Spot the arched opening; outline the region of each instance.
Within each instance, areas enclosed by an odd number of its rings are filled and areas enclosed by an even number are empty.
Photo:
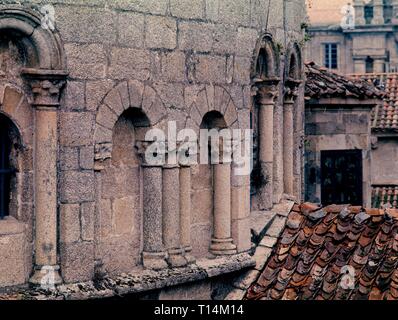
[[[13,214],[16,215],[15,209],[16,205],[15,203],[11,204],[11,197],[15,200],[16,182],[15,184],[16,162],[15,158],[18,135],[16,127],[13,124],[8,118],[1,114],[0,115],[0,219],[3,219],[13,211]],[[11,205],[15,210],[11,210]],[[14,198],[12,196],[14,192]]]
[[[107,160],[101,173],[101,181],[99,210],[100,218],[100,244],[103,266],[108,274],[118,274],[129,271],[141,262],[142,242],[142,221],[143,217],[142,196],[143,191],[141,165],[141,160],[136,149],[136,141],[142,137],[149,125],[148,117],[138,108],[130,108],[123,112],[115,124],[113,130],[111,158]]]

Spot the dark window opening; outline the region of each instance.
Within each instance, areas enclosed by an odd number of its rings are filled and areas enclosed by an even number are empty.
[[[392,1],[390,0],[383,0],[384,9],[383,12],[384,20],[386,24],[388,24],[392,22],[393,14],[393,10]]]
[[[338,67],[338,53],[337,44],[330,43],[324,45],[324,66],[329,69],[337,69]]]
[[[371,5],[366,5],[364,8],[364,16],[366,24],[371,24],[372,20],[374,16],[373,6]]]
[[[362,150],[340,150],[338,151],[321,151],[321,197],[323,205],[339,204],[363,205],[362,168]]]
[[[12,143],[10,137],[10,124],[8,120],[0,115],[0,220],[9,215],[10,191],[11,193],[10,185],[13,171],[10,165],[10,159],[11,147]]]
[[[371,57],[367,57],[365,64],[366,64],[366,73],[373,73],[374,67],[374,61]]]

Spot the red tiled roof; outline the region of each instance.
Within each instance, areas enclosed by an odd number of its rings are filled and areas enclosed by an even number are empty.
[[[334,205],[323,208],[307,203],[300,206],[295,205],[288,217],[285,228],[273,249],[272,253],[258,279],[248,290],[245,299],[287,299],[291,300],[298,299],[336,300],[355,299],[398,299],[398,210],[387,209],[383,210],[376,209],[366,210],[360,207]]]
[[[387,130],[392,131],[398,131],[398,73],[387,73],[377,74],[371,73],[373,74],[356,75],[352,75],[353,78],[364,80],[379,87],[379,88],[385,92],[385,96],[383,100],[383,104],[379,105],[375,107],[372,113],[372,126],[373,130],[379,131],[383,131]]]
[[[307,77],[305,89],[305,96],[307,100],[311,99],[328,98],[352,98],[361,100],[366,99],[382,99],[384,95],[383,91],[378,90],[375,86],[367,81],[344,76],[331,72],[326,68],[318,66],[313,62],[305,63],[306,77]]]

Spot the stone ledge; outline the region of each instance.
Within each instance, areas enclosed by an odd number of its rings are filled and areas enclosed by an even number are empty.
[[[14,299],[19,300],[78,300],[87,299],[104,298],[128,294],[139,293],[202,280],[233,272],[254,266],[255,262],[248,253],[234,255],[225,257],[219,257],[212,259],[206,259],[198,260],[196,264],[183,268],[168,269],[160,271],[155,271],[138,268],[129,274],[123,274],[119,276],[100,280],[74,284],[66,284],[58,286],[54,291],[45,291],[41,289],[21,289],[12,293],[0,295],[0,300]]]
[[[26,225],[23,223],[10,216],[8,216],[1,220],[0,221],[0,236],[13,235],[15,235],[24,233]]]

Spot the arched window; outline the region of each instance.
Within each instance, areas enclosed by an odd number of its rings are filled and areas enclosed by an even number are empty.
[[[10,189],[11,191],[10,184],[13,171],[10,165],[11,142],[10,135],[10,124],[6,117],[0,115],[0,219],[3,219],[4,217],[9,215]]]

